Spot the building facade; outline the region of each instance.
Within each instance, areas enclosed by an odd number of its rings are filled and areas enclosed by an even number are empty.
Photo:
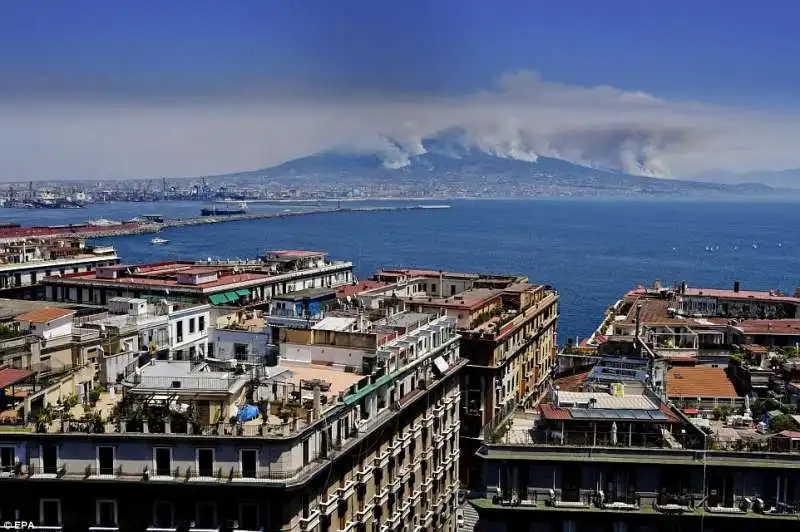
[[[122,394],[105,394],[97,405],[115,405],[83,420],[58,419],[16,431],[0,431],[0,491],[0,517],[31,521],[54,530],[189,530],[262,530],[316,532],[343,531],[454,530],[458,485],[460,374],[467,362],[460,358],[455,321],[439,314],[423,315],[402,311],[395,314],[362,316],[356,320],[364,326],[348,332],[324,326],[285,333],[303,355],[271,367],[234,369],[174,361],[152,361],[124,380]],[[350,357],[335,350],[346,348]]]

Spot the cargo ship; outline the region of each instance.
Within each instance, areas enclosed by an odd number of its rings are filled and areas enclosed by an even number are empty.
[[[247,210],[247,204],[243,202],[236,203],[230,202],[216,202],[209,206],[202,208],[201,213],[202,216],[225,216],[246,214]]]

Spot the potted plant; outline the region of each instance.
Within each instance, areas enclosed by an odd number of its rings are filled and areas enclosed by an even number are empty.
[[[97,388],[93,388],[89,393],[89,399],[91,406],[95,406],[99,399],[101,395],[101,391]]]

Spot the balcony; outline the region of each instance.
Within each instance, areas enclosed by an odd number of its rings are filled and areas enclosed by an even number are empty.
[[[403,521],[402,516],[400,512],[396,512],[387,520],[387,524],[390,530],[396,529],[402,525]]]
[[[429,527],[431,524],[433,520],[434,516],[434,512],[429,510],[423,515],[421,519],[421,523],[423,527]]]
[[[374,505],[381,505],[385,504],[388,500],[389,494],[389,490],[385,487],[383,490],[374,496],[373,501]]]
[[[328,495],[327,499],[319,501],[318,506],[319,510],[325,515],[331,515],[336,508],[339,499],[337,495]]]
[[[356,472],[356,481],[358,484],[362,484],[366,483],[370,478],[371,480],[374,467],[372,466],[366,466],[361,470]]]
[[[399,440],[395,440],[389,447],[392,456],[398,456],[402,450],[402,442]]]
[[[339,532],[352,532],[356,528],[359,523],[356,521],[351,520],[346,522],[344,528],[338,528]]]
[[[92,466],[87,466],[85,472],[85,478],[89,480],[107,480],[120,478],[123,474],[121,466],[106,468],[99,468]]]
[[[341,501],[345,501],[350,498],[353,494],[355,490],[355,482],[352,480],[347,480],[344,484],[337,489],[337,493]]]
[[[374,503],[366,503],[360,510],[356,511],[355,515],[357,520],[364,522],[369,516],[375,506]]]
[[[374,464],[376,468],[383,468],[388,464],[390,456],[390,451],[388,450],[381,453],[374,458]]]
[[[319,526],[320,520],[321,515],[318,509],[314,508],[308,515],[308,516],[300,519],[299,522],[300,526],[300,530],[307,532],[313,531]]]
[[[28,477],[34,479],[61,479],[66,473],[66,467],[62,465],[60,466],[48,466],[32,465],[28,467]]]
[[[390,491],[393,493],[397,492],[400,488],[402,486],[402,482],[399,476],[396,476],[394,480],[390,482],[389,487]]]
[[[187,468],[184,476],[187,482],[191,483],[196,482],[221,482],[228,479],[227,475],[223,474],[222,468],[215,470],[207,470],[203,471],[195,470],[191,468]]]

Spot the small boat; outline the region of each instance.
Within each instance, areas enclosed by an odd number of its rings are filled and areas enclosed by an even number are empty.
[[[159,237],[155,237],[151,239],[151,244],[154,245],[159,245],[166,244],[170,241]]]

